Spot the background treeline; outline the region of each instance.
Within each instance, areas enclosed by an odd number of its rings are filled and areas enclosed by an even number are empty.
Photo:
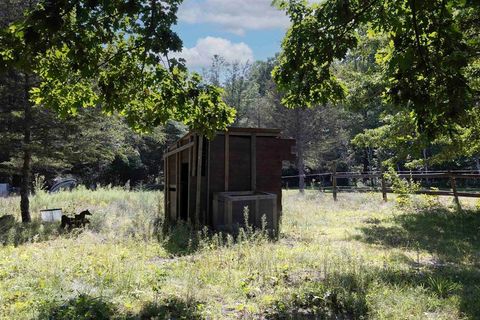
[[[408,118],[395,110],[382,97],[383,85],[377,52],[386,43],[382,36],[365,33],[358,48],[350,52],[345,59],[334,64],[335,75],[347,84],[349,94],[345,100],[335,105],[327,104],[309,108],[288,109],[281,104],[282,97],[272,79],[272,71],[277,62],[276,58],[248,63],[228,63],[220,55],[213,57],[211,65],[201,71],[205,82],[222,87],[225,102],[238,110],[234,126],[281,128],[285,136],[297,139],[298,161],[285,169],[285,174],[296,175],[330,171],[335,160],[338,171],[365,171],[378,170],[382,161],[388,161],[397,170],[480,169],[478,152],[452,152],[451,143],[441,143],[435,142],[418,144],[414,137],[408,135]],[[31,132],[32,172],[46,177],[50,182],[57,177],[74,177],[87,186],[102,184],[123,185],[129,181],[131,186],[157,184],[162,173],[164,149],[186,132],[186,127],[174,122],[156,128],[150,133],[140,134],[133,131],[120,116],[106,116],[99,107],[79,110],[77,115],[70,118],[61,118],[55,113],[43,107],[34,106],[26,118],[24,107],[26,94],[21,75],[11,72],[1,76],[0,84],[0,180],[18,187],[21,181],[23,143],[26,125]],[[306,183],[301,179],[288,182],[292,186]]]
[[[52,184],[55,178],[72,177],[89,187],[97,185],[125,185],[129,180],[132,186],[143,184],[157,184],[163,163],[162,158],[165,147],[186,131],[181,124],[173,123],[166,126],[156,128],[147,134],[139,134],[132,130],[120,115],[106,115],[100,106],[88,108],[81,108],[73,115],[66,117],[59,117],[58,113],[41,105],[29,103],[28,99],[31,86],[40,83],[33,74],[26,78],[27,73],[19,71],[15,68],[8,68],[0,73],[0,182],[6,182],[18,189],[21,185],[23,176],[30,176],[32,185],[35,175],[45,176],[47,184]],[[26,9],[35,5],[36,1],[10,0],[0,3],[0,29],[6,28],[13,23],[22,19]],[[26,156],[31,157],[31,161],[24,160]]]
[[[132,185],[157,183],[161,168],[164,148],[185,132],[184,127],[175,123],[162,127],[155,128],[151,133],[141,134],[132,131],[120,116],[107,116],[98,108],[81,109],[78,114],[69,118],[61,118],[51,110],[38,106],[31,108],[28,124],[25,115],[24,104],[25,94],[22,77],[14,72],[0,77],[0,181],[10,183],[14,188],[21,184],[21,172],[23,161],[23,150],[25,131],[27,125],[31,133],[32,173],[45,176],[50,185],[55,177],[75,177],[80,183],[90,186],[101,184],[124,185],[128,180]]]
[[[185,132],[185,128],[176,123],[162,127],[155,128],[152,132],[144,134],[137,133],[130,129],[120,116],[105,116],[98,107],[81,110],[75,117],[61,118],[50,110],[36,106],[32,111],[30,127],[31,131],[32,173],[46,178],[48,184],[52,184],[55,178],[64,177],[73,177],[90,188],[96,185],[124,185],[129,181],[132,186],[151,184],[157,184],[163,162],[163,152],[167,145],[174,141]],[[0,181],[9,183],[14,187],[19,187],[21,180],[21,172],[23,160],[23,144],[25,121],[23,104],[17,102],[24,97],[14,78],[3,77],[0,82]]]
[[[234,125],[253,127],[270,127],[281,128],[285,136],[297,139],[297,162],[284,170],[284,175],[300,175],[299,179],[288,179],[289,186],[304,185],[303,174],[314,173],[331,172],[334,161],[338,171],[371,171],[380,170],[380,166],[390,166],[397,170],[480,170],[479,152],[478,148],[480,119],[477,126],[465,128],[459,127],[456,131],[436,139],[431,138],[411,126],[409,115],[390,104],[382,93],[385,86],[378,53],[385,45],[386,39],[382,36],[364,32],[357,49],[350,51],[344,59],[334,64],[334,75],[346,83],[348,95],[343,101],[333,105],[329,103],[311,108],[302,108],[290,109],[281,104],[282,96],[272,79],[272,71],[277,62],[276,58],[250,63],[228,63],[220,56],[213,57],[211,66],[203,70],[203,76],[208,81],[224,88],[226,101],[237,109],[237,118]],[[471,80],[476,81],[473,74]]]

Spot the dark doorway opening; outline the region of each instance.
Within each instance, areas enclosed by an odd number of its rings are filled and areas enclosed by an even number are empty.
[[[188,219],[188,207],[189,197],[188,199],[189,193],[189,164],[187,163],[183,163],[181,164],[180,183],[180,218],[185,221],[189,220]]]

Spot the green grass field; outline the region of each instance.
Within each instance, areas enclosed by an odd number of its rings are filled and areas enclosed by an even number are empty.
[[[261,234],[246,230],[237,238],[193,232],[182,224],[164,235],[157,223],[162,216],[162,194],[154,192],[129,192],[119,189],[103,189],[95,192],[81,189],[52,195],[41,193],[32,198],[32,209],[38,216],[38,210],[48,207],[61,207],[71,212],[89,209],[94,213],[90,227],[82,232],[60,233],[55,225],[43,225],[37,221],[26,227],[20,224],[1,236],[0,257],[0,319],[309,319],[480,319],[480,212],[475,199],[462,199],[463,210],[454,209],[451,198],[417,196],[400,208],[394,199],[384,204],[379,194],[339,194],[339,201],[334,204],[331,195],[310,191],[303,196],[294,191],[285,191],[282,229],[279,241],[270,241]],[[13,213],[18,216],[19,198],[0,199],[0,215]]]

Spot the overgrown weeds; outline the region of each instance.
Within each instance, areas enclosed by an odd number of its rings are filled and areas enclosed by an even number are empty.
[[[236,235],[213,233],[206,229],[198,231],[181,222],[165,234],[159,225],[163,218],[161,192],[132,192],[121,189],[102,189],[95,192],[80,188],[72,192],[36,196],[31,200],[38,219],[26,229],[19,223],[0,249],[0,318],[13,319],[122,319],[258,319],[386,319],[476,319],[480,313],[478,302],[480,298],[480,238],[478,234],[480,223],[474,201],[462,199],[465,210],[460,212],[449,206],[449,199],[413,196],[409,205],[399,208],[394,201],[384,204],[379,194],[343,194],[336,203],[328,195],[308,190],[303,197],[293,191],[285,192],[281,234],[274,240],[263,230],[254,230],[246,224]],[[94,214],[89,228],[71,233],[59,233],[54,226],[39,223],[37,211],[46,207],[69,207],[75,211],[90,209]],[[17,215],[18,198],[1,199],[0,210]]]

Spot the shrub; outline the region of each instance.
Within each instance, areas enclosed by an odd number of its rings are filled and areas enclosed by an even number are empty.
[[[40,312],[39,319],[71,320],[110,320],[115,313],[113,305],[111,303],[104,301],[102,297],[93,297],[83,294],[82,294],[63,303],[55,301],[46,303],[41,307]]]
[[[385,174],[386,179],[390,182],[393,192],[397,195],[396,199],[397,205],[401,208],[409,207],[412,203],[412,197],[420,188],[420,183],[413,181],[413,179],[408,180],[400,177],[396,171],[392,168],[391,166]]]

